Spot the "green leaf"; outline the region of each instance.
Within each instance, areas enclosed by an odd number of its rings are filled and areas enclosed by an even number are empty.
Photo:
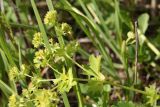
[[[94,79],[102,81],[106,78],[105,77],[100,71],[101,60],[101,56],[94,57],[96,56],[92,55],[89,57],[89,66],[87,65],[82,66],[87,70],[83,70],[86,71],[82,74],[85,74],[89,76],[93,76],[93,80]]]
[[[89,61],[90,67],[94,72],[98,74],[100,72],[100,68],[101,56],[94,57],[96,56],[92,55],[89,57]]]
[[[81,92],[81,93],[86,94],[87,94],[87,91],[89,86],[87,84],[79,83],[80,88]]]
[[[125,101],[120,101],[120,103],[119,101],[117,105],[112,105],[112,107],[136,107],[135,104],[133,104],[130,100],[129,102]]]
[[[103,89],[103,83],[99,81],[89,81],[87,85],[88,85],[88,88],[87,92],[92,96],[97,96],[101,94]]]
[[[9,65],[8,60],[3,50],[0,48],[0,52],[1,58],[0,56],[1,60],[1,65],[3,61],[4,65],[3,64],[0,68],[3,72],[4,68],[3,70],[4,67],[7,72],[8,70]],[[2,72],[1,75],[3,74]]]
[[[156,105],[156,103],[159,98],[158,92],[156,88],[156,85],[154,84],[150,85],[149,87],[145,87],[145,92],[148,94],[146,96],[148,100],[147,103],[148,104],[150,104],[152,106]]]
[[[69,68],[67,75],[64,67],[63,69],[63,73],[58,77],[60,78],[56,78],[54,81],[54,82],[57,86],[57,88],[60,93],[69,92],[71,88],[77,84],[76,81],[73,80],[72,68]]]
[[[146,31],[148,27],[149,15],[146,13],[141,14],[138,18],[138,22],[139,28],[142,32],[144,34]]]

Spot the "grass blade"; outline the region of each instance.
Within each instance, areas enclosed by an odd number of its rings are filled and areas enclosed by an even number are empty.
[[[0,45],[2,48],[7,57],[9,62],[11,65],[12,66],[16,65],[15,64],[12,57],[11,53],[10,53],[7,45],[5,39],[5,35],[4,31],[0,26]]]
[[[115,0],[115,25],[117,36],[117,41],[120,47],[122,43],[122,38],[121,34],[122,30],[121,32],[120,20],[119,16],[120,12],[119,7],[119,1],[117,0]]]
[[[47,5],[49,9],[49,10],[53,10],[54,8],[51,0],[46,0]]]
[[[8,60],[6,56],[5,55],[5,54],[1,48],[0,47],[0,51],[1,55],[4,65],[6,71],[8,71],[9,67],[8,69],[9,65]],[[2,72],[1,71],[1,73],[2,73]]]
[[[50,52],[51,50],[48,39],[45,29],[44,25],[43,24],[40,16],[37,8],[34,0],[31,0],[31,4],[35,14],[38,24],[38,25],[43,36],[42,36],[45,44],[46,46],[49,50]]]
[[[0,88],[7,97],[8,97],[12,94],[15,93],[14,90],[13,90],[1,80],[0,81]]]

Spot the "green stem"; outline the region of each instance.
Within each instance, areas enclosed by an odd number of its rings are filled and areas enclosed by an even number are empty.
[[[47,64],[48,66],[58,74],[61,75],[61,73],[59,72],[49,64]]]
[[[59,45],[60,43],[61,48],[64,48],[65,44],[62,36],[62,32],[59,26],[57,24],[57,27],[55,27],[56,34],[58,39]]]
[[[39,30],[38,27],[39,26],[31,25],[24,24],[14,23],[8,23],[12,26],[10,27],[17,28],[21,28],[28,29]]]
[[[55,27],[56,33],[58,37],[58,40],[60,44],[61,48],[64,48],[65,45],[64,42],[61,32],[62,31],[59,31],[58,27]],[[74,87],[75,92],[76,92],[79,104],[79,107],[83,107],[82,98],[81,99],[81,94],[78,84]],[[66,60],[66,66],[67,64],[69,68],[70,66],[71,65],[73,64],[69,63],[71,62]],[[70,60],[73,61],[74,61],[74,60],[67,55],[67,58],[68,56]],[[73,71],[74,77],[76,77],[76,75]],[[83,68],[83,67],[82,66],[82,68]]]
[[[80,68],[85,71],[89,71],[86,69],[78,63],[71,58],[67,53],[66,56],[66,57],[72,61],[74,63]]]
[[[33,78],[33,77],[27,74],[24,74],[26,77]]]
[[[82,96],[81,95],[81,91],[79,86],[78,83],[75,87],[75,91],[77,95],[78,99],[78,107],[83,107]]]
[[[72,59],[69,55],[66,54],[66,57],[72,61],[74,63],[80,68],[86,72],[88,72],[88,70],[86,69],[78,63]],[[92,70],[95,75],[97,76],[100,75],[96,72],[95,72]]]
[[[113,83],[115,82],[109,81],[105,81],[105,83],[115,86],[120,87],[124,89],[134,91],[138,93],[140,93],[146,95],[148,93],[143,92],[145,91],[140,90],[130,87],[125,86],[118,84]]]
[[[68,102],[67,94],[66,93],[62,93],[62,97],[64,102],[65,107],[70,107],[69,100]]]
[[[109,95],[109,93],[107,92],[103,92],[102,98],[103,102],[103,107],[107,107],[107,103]]]
[[[77,84],[74,88],[75,91],[78,99],[78,105],[79,107],[83,107],[83,103],[81,95],[81,91],[79,87],[79,84]],[[74,63],[82,69],[85,70],[87,69],[85,69],[79,64],[75,61],[67,54],[66,55],[66,56],[70,61]],[[73,72],[74,76],[75,77],[76,77],[76,73]],[[69,63],[69,62],[68,61],[68,63]]]
[[[58,29],[55,27],[54,26],[57,36],[58,36],[58,40],[60,44],[61,48],[63,48],[65,44],[64,43],[62,35],[60,29]],[[66,93],[63,93],[62,96],[64,103],[65,107],[70,107],[70,104],[68,100],[67,95]],[[50,11],[54,9],[53,5],[51,0],[46,0],[47,4],[48,7]],[[49,65],[56,73],[60,74],[58,71],[51,66]],[[57,79],[57,76],[54,72],[54,74]]]
[[[115,83],[112,81],[101,81],[105,84],[108,84],[118,87],[128,90],[134,91],[138,93],[140,93],[146,95],[147,95],[147,93],[141,90],[133,88],[134,87],[130,87],[119,84]],[[84,79],[80,78],[74,78],[75,81],[81,81],[85,82],[94,81],[99,81],[97,80]],[[43,81],[52,81],[55,79],[48,79],[46,80],[40,80]]]
[[[101,81],[105,84],[109,84],[113,86],[119,87],[124,89],[134,91],[138,93],[140,93],[146,95],[147,95],[147,93],[141,90],[136,89],[132,87],[122,86],[124,85],[117,84],[112,81]],[[84,81],[82,82],[86,81],[85,82],[91,81],[90,79],[86,79],[74,78],[74,80],[79,81]],[[97,81],[99,80],[91,80],[93,81]]]

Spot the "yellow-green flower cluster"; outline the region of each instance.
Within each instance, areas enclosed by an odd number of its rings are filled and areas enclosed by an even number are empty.
[[[69,36],[67,35],[72,35],[72,28],[69,24],[65,23],[62,23],[61,25],[61,29],[63,32],[63,34]]]
[[[43,79],[41,77],[35,76],[31,79],[32,83],[32,86],[30,87],[40,87],[42,84],[42,82],[39,82]]]
[[[65,74],[65,70],[63,68],[63,73],[61,74],[59,78],[55,79],[54,82],[57,86],[58,91],[61,93],[65,92],[69,92],[72,87],[72,86],[76,85],[76,81],[73,80],[72,68],[71,70],[71,68],[69,69],[67,74]]]
[[[29,70],[25,68],[27,67],[23,64],[22,64],[20,68],[20,70],[16,67],[15,66],[11,68],[10,67],[9,74],[9,78],[11,81],[15,80],[13,81],[18,81],[20,79],[25,79],[26,75],[26,73],[27,75]]]
[[[33,44],[35,48],[37,48],[41,45],[43,44],[42,34],[40,32],[36,32],[38,33],[35,33],[33,38],[32,43]]]
[[[60,48],[58,43],[53,44],[53,40],[51,39],[50,38],[49,43],[50,41],[51,51],[47,51],[49,50],[47,48],[43,49],[39,49],[39,50],[35,52],[35,56],[33,61],[37,69],[38,68],[47,66],[47,65],[51,59],[53,62],[55,57],[55,52],[58,51],[56,50]]]
[[[146,96],[148,100],[147,103],[151,105],[152,106],[156,105],[157,100],[160,98],[160,95],[158,95],[158,91],[156,89],[156,85],[154,84],[152,85],[148,86],[150,87],[145,87],[145,91],[147,95],[148,96]]]
[[[48,11],[46,15],[45,14],[44,23],[47,25],[55,25],[55,24],[57,20],[57,11],[55,10],[51,10],[53,11]]]
[[[133,31],[129,31],[127,34],[127,38],[128,37],[126,41],[127,44],[129,45],[135,43],[135,33]],[[139,41],[141,45],[144,43],[145,39],[144,37],[145,37],[143,33],[142,35],[142,33],[138,28],[138,32],[137,30],[139,37]]]
[[[14,66],[15,67],[12,67],[9,71],[9,78],[11,81],[16,80],[18,80],[19,72],[18,68]]]
[[[35,53],[35,57],[33,61],[34,62],[36,67],[38,68],[43,65],[45,64],[45,58],[46,54],[44,50],[41,49],[39,50]]]
[[[27,107],[27,104],[24,98],[22,96],[19,100],[19,105],[18,103],[19,106],[17,107]]]
[[[24,64],[23,63],[20,67],[20,71],[19,75],[21,79],[25,79],[27,73],[28,76],[29,71],[26,65]]]
[[[24,102],[31,102],[33,103],[35,107],[57,107],[57,106],[59,102],[59,97],[57,93],[58,92],[53,91],[55,90],[49,89],[40,89],[35,87],[31,87],[27,89],[23,89],[22,96],[21,96],[18,104],[25,105]],[[19,107],[21,106],[17,106],[15,107]],[[25,106],[23,107],[27,107],[29,106]]]
[[[35,93],[35,98],[34,102],[36,107],[57,107],[57,105],[59,101],[59,99],[57,93],[50,90],[42,89],[38,89],[40,90],[36,90]]]
[[[28,89],[24,89],[22,90],[22,94],[26,99],[30,99],[31,98],[33,93],[30,93],[34,91],[32,89],[34,88],[29,87]]]
[[[17,107],[17,102],[16,95],[12,94],[14,95],[12,95],[9,97],[9,101],[8,106],[11,107]]]

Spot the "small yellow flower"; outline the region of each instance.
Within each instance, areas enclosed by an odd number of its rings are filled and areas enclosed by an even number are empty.
[[[34,102],[36,107],[57,107],[57,105],[59,101],[59,99],[57,93],[50,90],[42,89],[38,89],[40,90],[35,91],[35,98]]]
[[[26,69],[25,64],[22,64],[21,66],[21,70],[24,71]]]
[[[40,50],[35,53],[35,57],[33,61],[34,62],[36,67],[39,68],[40,66],[43,67],[47,64],[47,58],[46,60],[47,52],[45,52],[45,51],[41,49],[42,50]]]
[[[44,23],[48,25],[54,25],[56,23],[57,17],[57,11],[56,10],[52,10],[52,11],[47,12],[47,14],[46,14],[44,19]]]
[[[38,32],[34,34],[34,39],[33,37],[32,44],[33,44],[35,48],[37,48],[41,45],[42,45],[43,42],[41,41],[43,41],[42,36],[43,35],[39,32]]]
[[[8,106],[11,107],[17,107],[17,105],[16,94],[15,96],[14,94],[9,97],[9,102]]]
[[[19,73],[19,71],[17,67],[12,67],[9,71],[9,78],[12,82],[12,80],[17,80]]]
[[[41,60],[44,59],[45,54],[44,56],[44,50],[40,50],[36,52],[35,55],[37,58],[37,59]]]
[[[72,68],[69,68],[67,75],[64,67],[63,69],[63,72],[60,76],[60,77],[54,80],[54,82],[57,86],[57,89],[60,93],[69,92],[71,88],[77,84],[77,82],[73,80]]]
[[[146,96],[148,100],[147,103],[148,104],[152,105],[151,106],[155,105],[157,101],[159,98],[158,92],[156,88],[156,84],[152,84],[154,85],[150,85],[149,87],[145,87],[145,92],[148,94]]]

